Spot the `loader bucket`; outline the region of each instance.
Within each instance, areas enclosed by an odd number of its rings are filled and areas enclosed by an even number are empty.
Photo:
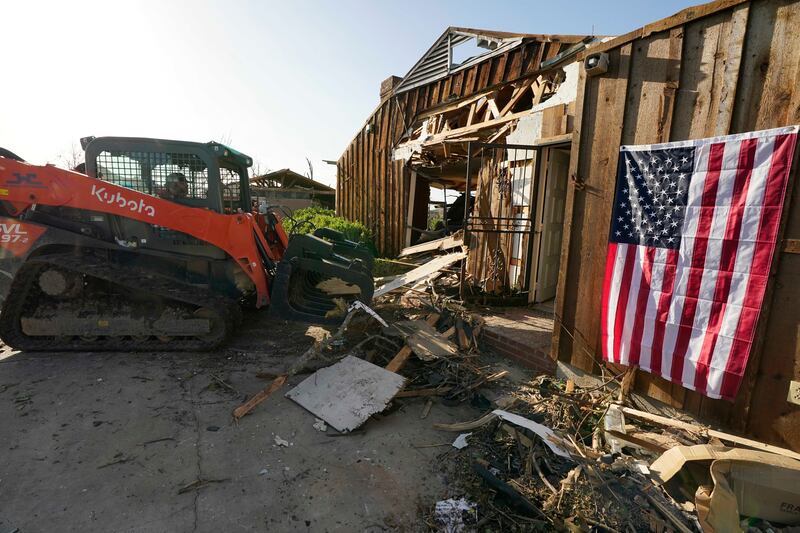
[[[290,240],[288,248],[278,265],[272,286],[270,312],[274,316],[286,319],[320,323],[336,321],[342,319],[336,311],[338,302],[347,304],[357,299],[369,305],[374,291],[374,283],[369,266],[372,262],[372,256],[368,255],[369,263],[362,259],[362,254],[366,249],[355,248],[343,242],[339,242],[339,248],[343,253],[337,253],[337,244],[313,235],[293,235]]]
[[[340,232],[331,228],[319,228],[314,231],[314,236],[330,241],[333,245],[333,251],[337,254],[352,259],[360,259],[371,273],[374,267],[374,256],[364,244],[349,240]]]

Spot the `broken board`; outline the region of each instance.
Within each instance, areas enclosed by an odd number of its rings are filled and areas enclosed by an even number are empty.
[[[427,242],[408,247],[402,249],[399,255],[400,258],[419,253],[433,251],[445,251],[463,245],[463,232],[459,232],[455,234]]]
[[[419,358],[424,361],[430,361],[442,357],[454,356],[458,351],[457,346],[442,335],[432,326],[422,320],[408,320],[406,321],[400,321],[393,324],[395,328],[405,335],[405,339],[406,343]]]
[[[375,291],[373,297],[376,298],[393,290],[418,281],[437,272],[442,269],[466,257],[466,253],[461,252],[440,256],[419,267],[414,269],[379,287]]]
[[[336,364],[319,370],[310,376],[285,395],[340,432],[348,432],[359,427],[373,414],[383,411],[387,405],[404,386],[406,380],[400,375],[353,356],[347,356]]]

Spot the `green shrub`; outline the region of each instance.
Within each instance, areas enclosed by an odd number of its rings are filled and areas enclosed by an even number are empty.
[[[427,229],[432,231],[437,229],[437,225],[440,223],[443,223],[443,219],[441,215],[437,214],[429,218],[428,222],[428,226]]]
[[[294,211],[291,218],[284,219],[283,224],[287,233],[313,233],[316,228],[328,227],[343,233],[347,239],[365,244],[375,254],[375,248],[372,232],[361,223],[348,220],[342,217],[336,216],[333,210],[317,207],[310,207]]]

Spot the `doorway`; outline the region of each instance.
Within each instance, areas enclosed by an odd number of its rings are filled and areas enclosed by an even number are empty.
[[[555,298],[560,266],[562,241],[570,156],[569,147],[545,147],[540,150],[538,181],[536,189],[536,206],[533,223],[534,233],[532,240],[529,303],[546,302]]]

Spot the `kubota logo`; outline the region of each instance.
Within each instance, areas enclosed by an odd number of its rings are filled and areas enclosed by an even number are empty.
[[[154,218],[155,214],[155,208],[145,203],[143,199],[135,200],[130,200],[124,197],[121,192],[111,193],[107,192],[105,187],[98,187],[93,184],[91,193],[99,202],[111,205],[116,205],[122,208],[128,208],[131,212],[143,213]]]

